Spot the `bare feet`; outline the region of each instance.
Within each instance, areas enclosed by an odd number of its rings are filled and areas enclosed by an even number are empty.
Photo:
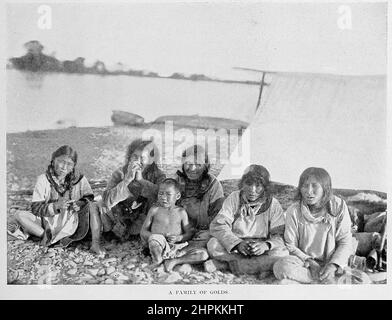
[[[104,249],[101,248],[99,244],[95,243],[93,243],[90,248],[90,251],[94,253],[99,256],[105,256],[106,253]]]
[[[161,265],[162,267],[162,261],[158,263],[153,263],[146,268],[150,270],[152,271],[156,271]]]
[[[150,249],[149,249],[153,264],[157,264],[158,265],[162,263],[163,262],[162,253],[162,248],[159,246],[150,246]]]
[[[176,261],[175,263],[174,259],[168,259],[163,261],[165,269],[168,272],[172,272],[174,267],[176,266]]]

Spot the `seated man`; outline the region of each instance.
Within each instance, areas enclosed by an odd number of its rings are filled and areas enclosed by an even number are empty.
[[[143,242],[148,245],[152,258],[154,267],[160,265],[164,260],[178,257],[186,253],[180,250],[188,244],[186,241],[192,237],[192,234],[187,213],[184,209],[176,205],[177,200],[181,197],[179,189],[179,184],[175,179],[166,178],[159,186],[157,205],[153,206],[149,211],[141,230],[141,237]]]
[[[229,268],[236,274],[252,274],[267,275],[272,272],[273,265],[281,256],[289,255],[283,243],[284,221],[284,215],[282,207],[276,199],[272,197],[269,190],[270,184],[270,174],[262,165],[251,165],[246,169],[239,183],[239,190],[230,194],[223,204],[222,208],[210,225],[210,230],[212,237],[207,244],[208,252],[213,259],[205,262],[205,269],[211,272],[217,269],[223,270]]]

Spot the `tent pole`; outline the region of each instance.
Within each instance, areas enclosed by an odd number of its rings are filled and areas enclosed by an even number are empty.
[[[258,99],[256,107],[256,111],[257,111],[259,107],[261,102],[261,98],[264,84],[265,72],[262,73],[262,78],[260,83],[260,87]]]

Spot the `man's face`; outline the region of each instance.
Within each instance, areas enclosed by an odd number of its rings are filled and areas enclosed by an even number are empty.
[[[187,176],[190,180],[198,180],[202,175],[204,171],[206,166],[204,156],[199,155],[195,156],[191,155],[184,159],[183,165],[184,167],[184,171]]]
[[[263,194],[264,188],[262,184],[258,182],[254,181],[249,181],[245,180],[242,187],[242,190],[247,200],[251,202],[255,201]]]

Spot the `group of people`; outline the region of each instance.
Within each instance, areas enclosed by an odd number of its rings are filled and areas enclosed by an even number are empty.
[[[247,168],[239,181],[238,190],[233,192],[225,199],[221,183],[210,172],[210,163],[207,151],[198,144],[186,149],[182,154],[182,168],[176,172],[176,176],[169,178],[157,166],[159,155],[152,141],[137,139],[128,146],[124,165],[112,173],[100,201],[95,201],[93,192],[87,179],[77,169],[77,152],[68,146],[62,146],[52,154],[51,161],[45,173],[39,176],[33,194],[30,211],[19,211],[14,215],[24,233],[40,238],[43,245],[59,244],[64,247],[87,236],[91,237],[91,250],[99,255],[104,255],[101,237],[114,237],[121,241],[140,238],[152,260],[152,267],[163,264],[168,273],[179,264],[201,264],[206,271],[227,270],[237,274],[274,274],[278,280],[287,280],[299,283],[335,283],[351,270],[347,266],[350,256],[355,254],[352,238],[350,216],[346,202],[332,193],[331,179],[327,171],[321,168],[308,168],[300,176],[296,201],[284,212],[278,200],[272,196],[270,189],[270,174],[264,166],[253,164]]]

